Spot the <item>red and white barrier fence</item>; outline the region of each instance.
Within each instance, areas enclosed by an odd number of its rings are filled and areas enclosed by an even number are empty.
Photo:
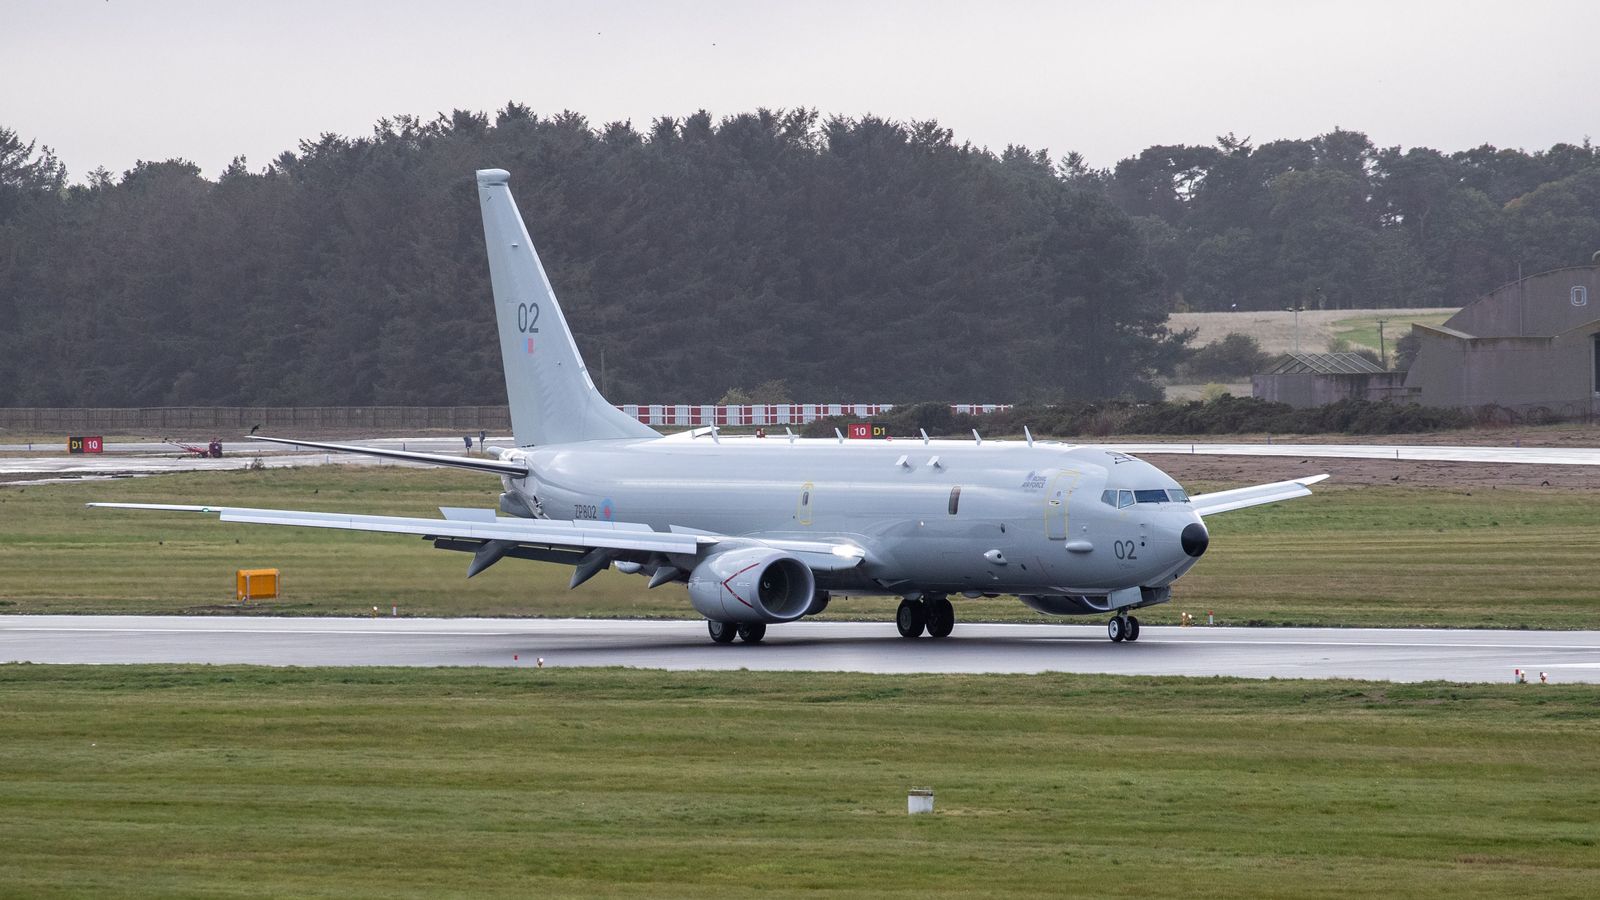
[[[892,410],[893,404],[786,404],[696,405],[697,404],[619,404],[619,409],[645,424],[653,426],[683,426],[687,427],[724,426],[804,425],[819,419],[837,416],[870,418]],[[1007,404],[951,404],[952,412],[959,414],[982,414],[1012,408]]]

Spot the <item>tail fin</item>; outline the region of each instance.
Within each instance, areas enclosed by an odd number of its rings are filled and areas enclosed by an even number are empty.
[[[508,186],[509,174],[503,169],[478,170],[477,179],[514,438],[518,446],[543,445],[606,439],[659,437],[658,433],[609,404],[595,387],[585,367]]]

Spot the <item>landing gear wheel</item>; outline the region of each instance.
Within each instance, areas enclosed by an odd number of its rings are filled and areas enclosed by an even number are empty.
[[[1135,617],[1131,615],[1127,617],[1126,634],[1125,640],[1129,642],[1133,642],[1138,640],[1140,635],[1140,625],[1139,620]]]
[[[738,637],[747,643],[758,643],[762,641],[767,629],[766,623],[749,623],[747,624],[740,624],[737,628]]]
[[[1112,642],[1120,642],[1126,639],[1127,628],[1122,617],[1118,616],[1109,620],[1107,626],[1108,636]]]
[[[938,597],[924,601],[927,624],[927,631],[930,637],[937,638],[947,637],[952,631],[955,624],[955,614],[952,604],[947,598]]]
[[[737,630],[733,623],[708,620],[707,624],[711,639],[717,644],[727,644],[732,642],[736,636]]]
[[[922,634],[927,624],[927,616],[922,602],[906,599],[902,599],[896,614],[896,622],[900,635],[905,638],[916,638]]]

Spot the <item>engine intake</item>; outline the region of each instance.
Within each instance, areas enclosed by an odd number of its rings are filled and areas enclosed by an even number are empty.
[[[777,550],[753,547],[720,552],[702,561],[690,572],[688,589],[693,608],[709,619],[725,622],[752,623],[774,623],[794,620],[805,614],[813,603],[815,583],[811,569],[798,559]]]

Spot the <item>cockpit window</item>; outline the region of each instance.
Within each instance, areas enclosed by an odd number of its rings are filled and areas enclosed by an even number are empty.
[[[1174,503],[1189,503],[1189,498],[1185,490],[1178,489],[1168,489],[1168,493]]]
[[[1168,493],[1163,490],[1101,490],[1101,503],[1120,509],[1130,508],[1135,503],[1166,503],[1166,495],[1173,494],[1173,503],[1189,503],[1189,494],[1177,490]]]

